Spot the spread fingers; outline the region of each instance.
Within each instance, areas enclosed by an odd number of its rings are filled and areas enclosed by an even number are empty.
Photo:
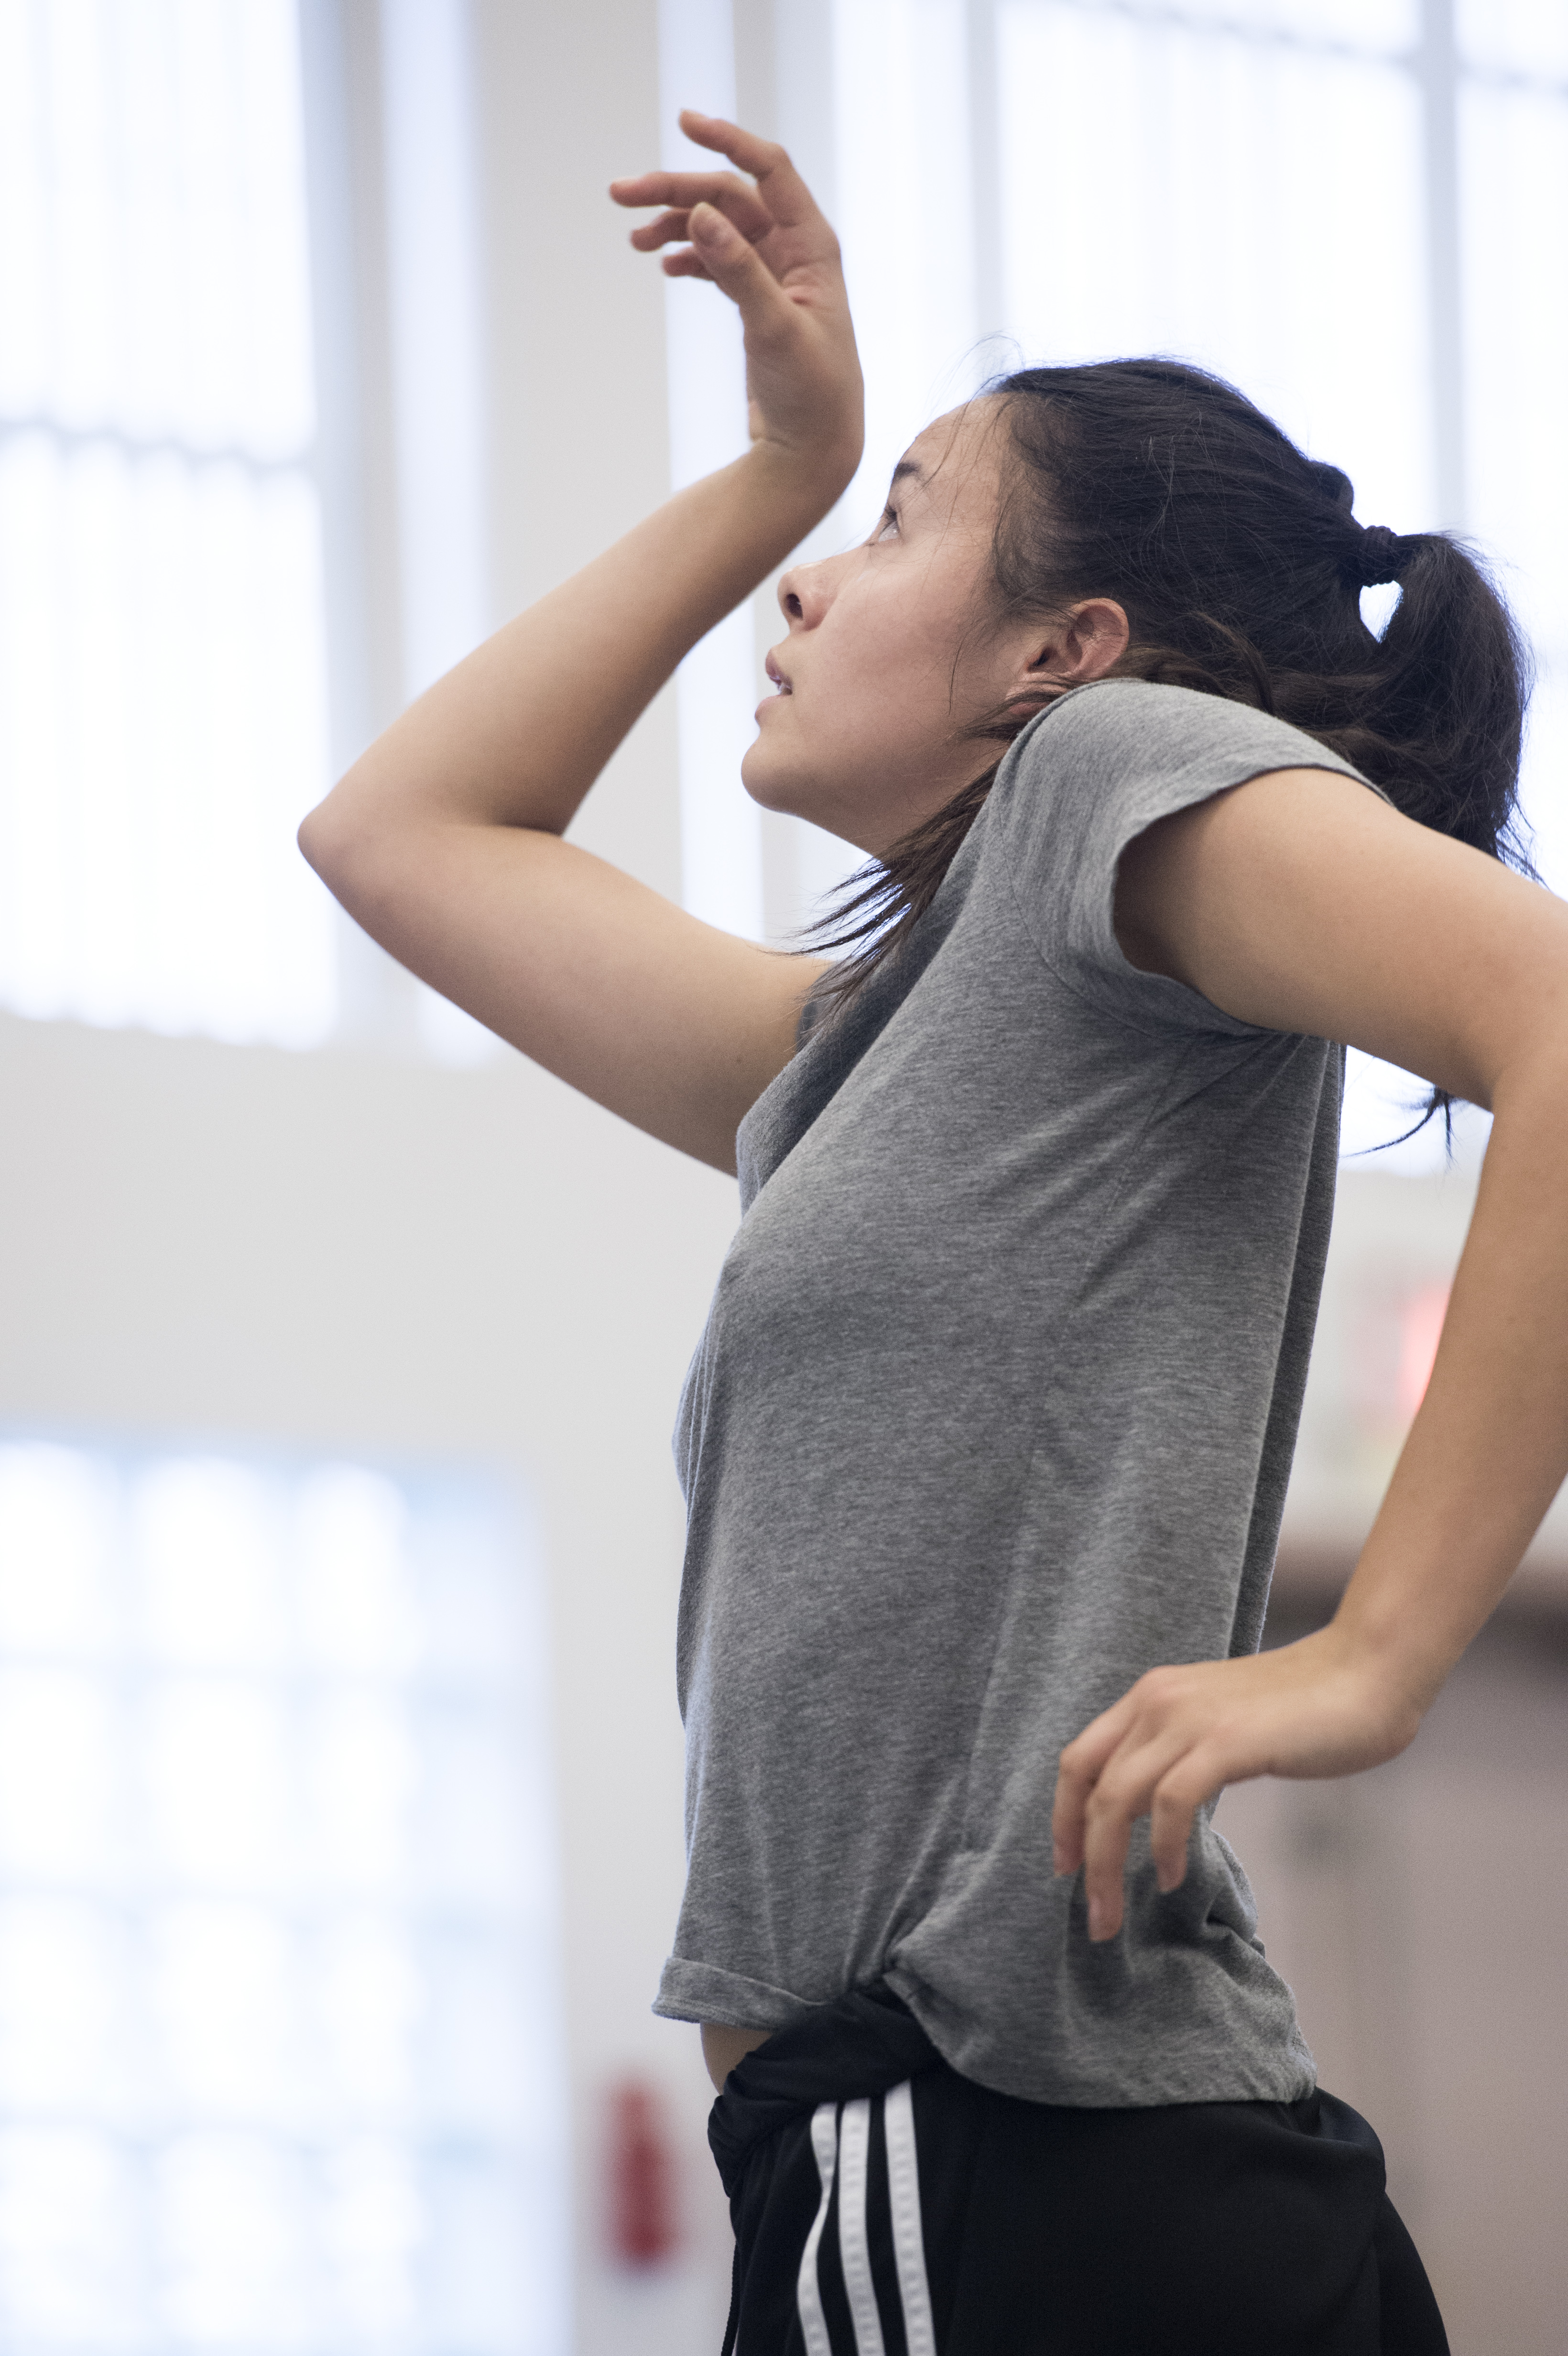
[[[610,184],[612,200],[624,207],[660,205],[667,208],[663,220],[685,220],[694,207],[704,201],[717,207],[751,242],[756,242],[776,225],[774,215],[751,185],[731,174],[656,172],[616,181]],[[644,224],[632,233],[632,241],[648,251],[645,240],[661,223]]]
[[[773,218],[783,227],[796,227],[820,220],[819,209],[784,148],[726,121],[687,110],[680,116],[682,131],[694,144],[720,152],[758,183]]]

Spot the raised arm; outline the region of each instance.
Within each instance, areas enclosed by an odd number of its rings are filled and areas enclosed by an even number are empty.
[[[836,502],[861,452],[861,381],[834,235],[783,150],[724,123],[687,113],[682,127],[747,173],[655,173],[613,184],[617,204],[666,208],[631,239],[643,252],[675,243],[665,272],[709,278],[739,307],[744,327],[752,444],[746,455],[683,491],[589,566],[497,633],[418,700],[362,756],[300,829],[301,849],[349,913],[402,963],[537,1061],[640,1127],[720,1168],[732,1168],[737,1123],[792,1053],[801,1001],[821,965],[770,952],[697,921],[667,900],[560,838],[610,755],[690,648],[752,592]]]
[[[1330,1626],[1303,1640],[1256,1656],[1155,1668],[1062,1752],[1054,1823],[1059,1871],[1085,1868],[1091,1937],[1110,1937],[1122,1922],[1122,1879],[1133,1820],[1148,1814],[1160,1887],[1179,1884],[1195,1810],[1226,1783],[1263,1774],[1331,1777],[1378,1764],[1405,1748],[1447,1674],[1494,1607],[1568,1470],[1568,906],[1476,851],[1424,829],[1343,777],[1306,770],[1262,777],[1152,828],[1123,857],[1116,929],[1131,961],[1187,983],[1243,1021],[1349,1042],[1492,1110],[1493,1135],[1434,1372],[1373,1529]]]

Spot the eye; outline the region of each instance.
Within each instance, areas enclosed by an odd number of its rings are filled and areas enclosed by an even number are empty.
[[[876,545],[891,535],[896,536],[899,530],[899,519],[891,503],[885,509],[871,536],[869,544]]]

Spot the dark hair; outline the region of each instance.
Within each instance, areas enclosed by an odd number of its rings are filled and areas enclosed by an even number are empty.
[[[1410,817],[1531,873],[1516,795],[1529,671],[1524,646],[1509,611],[1477,558],[1449,533],[1367,530],[1352,517],[1353,486],[1337,467],[1311,460],[1232,385],[1190,365],[1151,359],[1018,370],[985,388],[1006,404],[1003,487],[993,546],[997,619],[1043,616],[1089,595],[1114,596],[1127,611],[1132,640],[1112,674],[1172,683],[1260,708],[1290,723],[1360,769]],[[941,810],[848,881],[843,898],[809,934],[811,945],[853,949],[818,989],[842,1002],[897,948],[931,900],[989,790],[1000,755]],[[981,722],[975,737],[1006,744],[1061,689],[1044,683],[1036,695]],[[1381,639],[1361,618],[1360,589],[1396,580],[1403,594]],[[1435,1090],[1425,1118],[1448,1100]]]

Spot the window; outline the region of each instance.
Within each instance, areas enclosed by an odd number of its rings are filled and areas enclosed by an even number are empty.
[[[328,1031],[336,1004],[330,905],[293,851],[293,825],[325,783],[325,689],[295,13],[291,0],[119,5],[10,0],[0,10],[0,1001],[20,1012],[308,1045]]]
[[[0,1446],[0,2341],[16,2356],[170,2356],[187,2350],[464,2351],[469,2356],[562,2356],[565,2246],[540,1640],[506,1505],[475,1481],[400,1479],[357,1465],[283,1466],[209,1454],[134,1455],[16,1438]]]

